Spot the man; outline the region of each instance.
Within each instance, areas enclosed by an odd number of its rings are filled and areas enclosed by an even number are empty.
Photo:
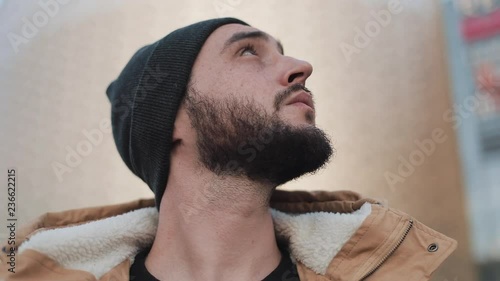
[[[354,192],[290,192],[274,190],[280,185],[323,167],[333,153],[328,137],[315,124],[315,111],[311,93],[306,87],[306,81],[312,72],[311,64],[285,55],[281,43],[268,34],[234,18],[224,18],[200,22],[177,30],[158,41],[139,50],[106,92],[112,104],[113,133],[119,153],[129,168],[155,192],[155,200],[141,200],[125,204],[47,214],[25,228],[16,242],[19,244],[17,273],[0,275],[5,280],[291,280],[426,280],[456,247],[455,241],[429,228],[402,212],[385,207],[373,200],[363,199]]]

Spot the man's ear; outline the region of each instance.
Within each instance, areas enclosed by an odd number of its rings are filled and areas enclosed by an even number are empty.
[[[187,134],[186,129],[190,127],[191,125],[189,117],[186,110],[185,101],[183,101],[180,106],[177,112],[176,117],[174,124],[172,138],[172,143],[176,143],[180,142],[184,137],[185,139],[186,132]]]

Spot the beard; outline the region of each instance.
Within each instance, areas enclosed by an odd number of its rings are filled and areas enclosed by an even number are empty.
[[[246,177],[251,180],[278,186],[308,173],[313,173],[320,169],[328,162],[334,151],[327,135],[320,129],[313,125],[294,127],[287,124],[280,119],[277,113],[280,108],[281,101],[298,89],[307,89],[300,85],[295,85],[284,91],[277,94],[274,106],[275,110],[273,114],[268,114],[264,108],[258,105],[252,100],[233,97],[222,100],[217,100],[206,95],[202,96],[191,84],[186,95],[186,107],[191,123],[197,134],[197,147],[199,154],[199,161],[209,170],[219,176],[229,176]],[[308,121],[312,120],[311,113],[305,113]]]

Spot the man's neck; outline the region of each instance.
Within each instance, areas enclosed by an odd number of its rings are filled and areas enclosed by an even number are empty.
[[[239,180],[228,177],[216,177],[212,175],[191,175],[188,182],[177,173],[170,179],[160,207],[160,217],[157,234],[151,250],[146,260],[146,267],[154,276],[161,280],[261,280],[277,267],[282,256],[277,246],[271,214],[268,205],[272,187],[260,185],[254,182]]]

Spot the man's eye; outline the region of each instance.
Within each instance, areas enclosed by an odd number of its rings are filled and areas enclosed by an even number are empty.
[[[254,46],[250,44],[247,45],[243,48],[241,49],[240,54],[241,56],[250,54],[251,55],[257,55],[257,53]]]

